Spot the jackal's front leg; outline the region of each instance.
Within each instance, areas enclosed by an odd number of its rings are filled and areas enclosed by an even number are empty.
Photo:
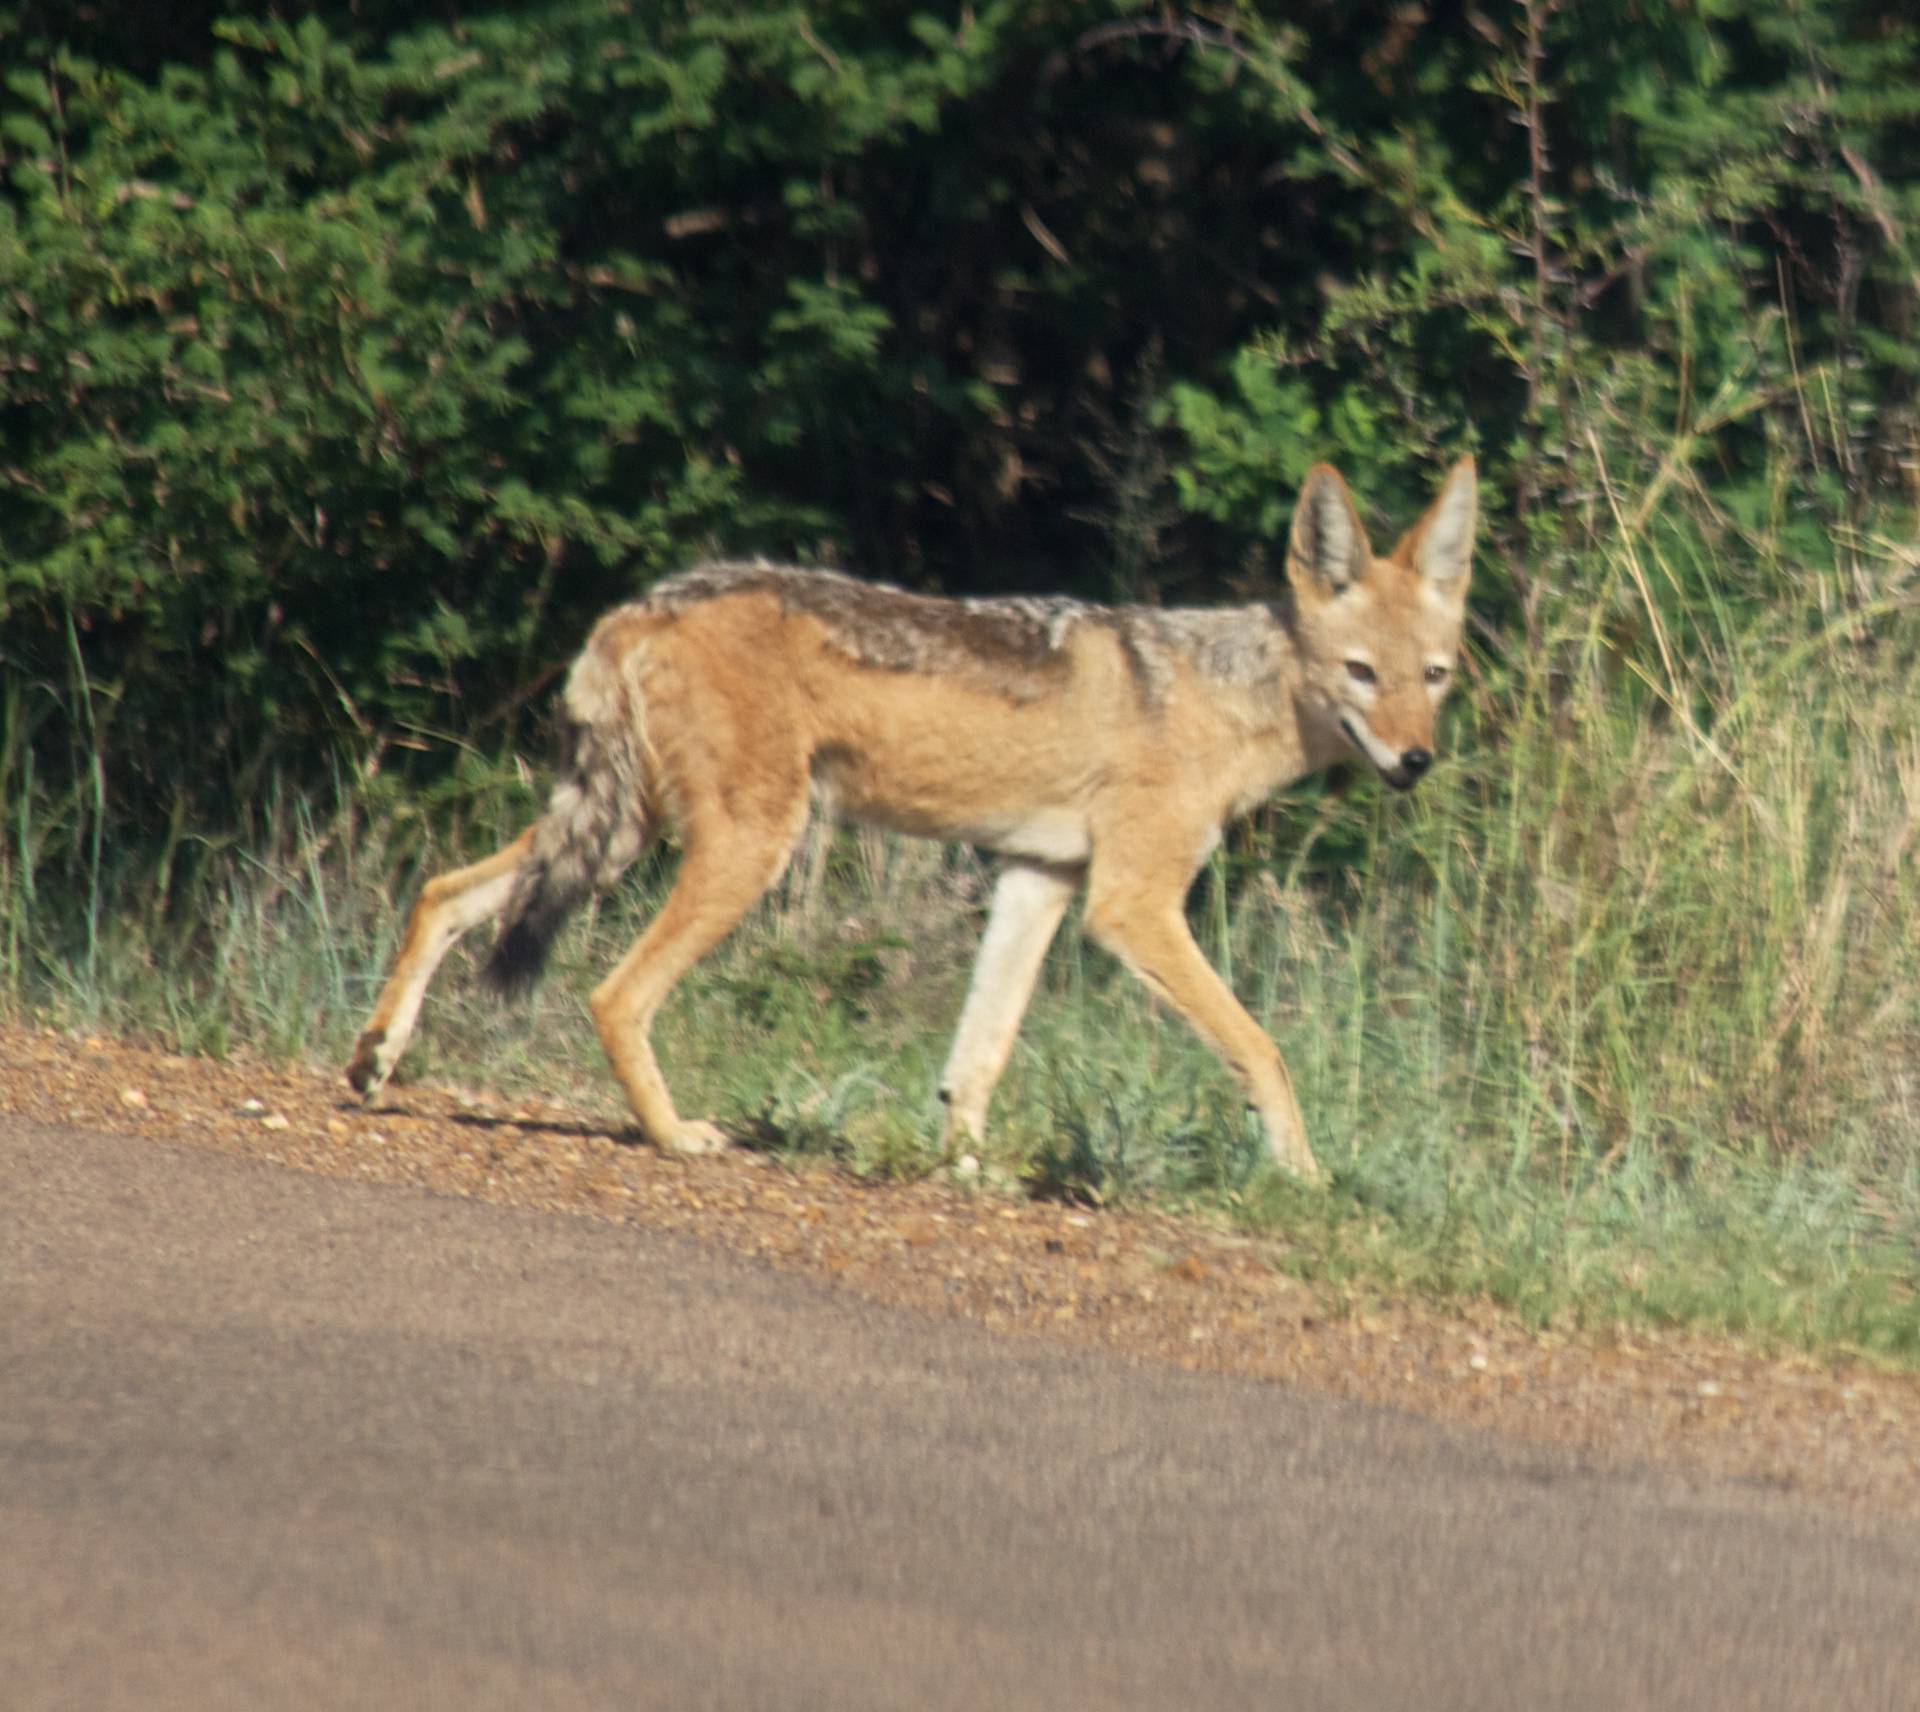
[[[998,880],[960,1023],[940,1084],[940,1096],[947,1106],[944,1141],[949,1151],[984,1138],[989,1101],[1006,1064],[1050,942],[1082,875],[1079,869],[1010,860]]]
[[[1097,865],[1085,919],[1088,932],[1112,951],[1193,1027],[1241,1082],[1262,1123],[1268,1149],[1280,1168],[1311,1184],[1325,1181],[1325,1173],[1311,1150],[1289,1075],[1277,1047],[1246,1011],[1194,943],[1180,906],[1181,891],[1169,888],[1144,889],[1135,884],[1112,890],[1103,889]]]
[[[346,1071],[350,1084],[365,1097],[372,1098],[388,1080],[412,1033],[426,989],[445,954],[468,929],[498,915],[507,903],[515,879],[532,850],[533,831],[531,827],[503,849],[481,862],[429,880],[416,906],[395,965],[358,1040]]]

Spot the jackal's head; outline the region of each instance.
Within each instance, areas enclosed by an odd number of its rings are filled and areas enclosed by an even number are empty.
[[[1301,655],[1305,712],[1316,728],[1338,733],[1397,790],[1410,789],[1432,764],[1436,713],[1454,675],[1470,570],[1477,504],[1475,462],[1469,456],[1455,464],[1426,512],[1386,556],[1374,555],[1347,484],[1331,466],[1315,465],[1300,493],[1288,546],[1288,574],[1295,595],[1296,635]]]

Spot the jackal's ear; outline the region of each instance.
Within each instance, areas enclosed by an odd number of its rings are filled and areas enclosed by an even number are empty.
[[[1325,596],[1338,595],[1367,574],[1372,560],[1371,548],[1349,488],[1337,471],[1327,464],[1316,464],[1308,473],[1301,490],[1291,526],[1287,552],[1288,576],[1296,589]]]
[[[1471,565],[1477,510],[1477,474],[1472,455],[1461,458],[1447,475],[1438,496],[1396,549],[1395,557],[1448,594],[1463,596]]]

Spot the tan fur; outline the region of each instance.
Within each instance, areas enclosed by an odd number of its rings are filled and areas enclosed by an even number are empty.
[[[1385,559],[1374,556],[1345,482],[1327,465],[1309,472],[1288,546],[1290,596],[1274,604],[1205,612],[1102,608],[1065,600],[947,601],[824,573],[763,565],[710,564],[671,580],[599,622],[567,683],[572,764],[541,821],[489,860],[430,882],[347,1072],[371,1096],[399,1059],[436,965],[462,932],[493,913],[505,916],[494,972],[507,983],[527,978],[568,908],[612,880],[669,821],[683,847],[679,877],[661,912],[591,998],[599,1036],[645,1136],[666,1148],[696,1152],[724,1141],[715,1126],[679,1117],[649,1045],[652,1020],[676,981],[726,934],[784,868],[806,819],[811,783],[829,783],[842,813],[911,834],[980,845],[1007,858],[943,1085],[949,1144],[979,1135],[1048,945],[1075,888],[1086,885],[1085,926],[1194,1027],[1242,1082],[1277,1162],[1302,1178],[1320,1176],[1279,1052],[1197,950],[1184,920],[1183,897],[1225,823],[1284,785],[1357,752],[1404,790],[1424,772],[1458,645],[1476,509],[1473,462],[1461,460],[1426,514]]]

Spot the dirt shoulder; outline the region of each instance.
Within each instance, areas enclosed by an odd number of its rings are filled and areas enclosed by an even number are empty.
[[[1343,1298],[1279,1275],[1267,1245],[1195,1218],[1022,1203],[938,1183],[865,1185],[828,1166],[797,1168],[747,1152],[681,1162],[619,1140],[600,1117],[408,1086],[363,1109],[332,1074],[176,1057],[138,1047],[20,1027],[0,1027],[0,1113],[204,1145],[324,1175],[392,1183],[683,1233],[870,1298],[1021,1335],[1081,1343],[1180,1367],[1268,1379],[1453,1423],[1575,1448],[1598,1459],[1656,1462],[1879,1512],[1920,1516],[1920,1377],[1765,1354],[1698,1336],[1640,1331],[1571,1336],[1537,1333],[1491,1307]]]

